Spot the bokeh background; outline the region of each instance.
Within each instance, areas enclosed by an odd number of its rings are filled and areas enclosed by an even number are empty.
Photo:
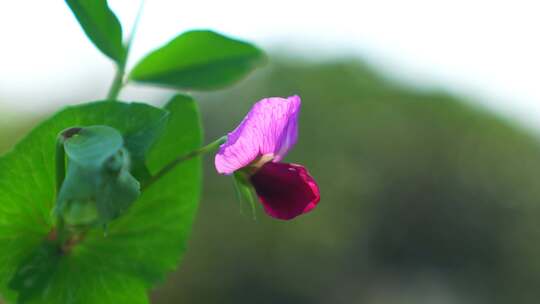
[[[224,16],[211,12],[203,15],[204,4],[192,6],[195,16],[180,12],[175,14],[167,2],[147,0],[148,20],[141,23],[142,44],[133,57],[143,52],[147,45],[185,27],[204,26],[249,38],[270,50],[270,64],[233,88],[214,93],[194,94],[200,103],[208,142],[235,127],[252,105],[262,97],[298,94],[303,98],[299,143],[286,159],[306,166],[317,180],[323,195],[318,209],[292,222],[270,220],[259,208],[255,221],[249,207],[238,204],[231,179],[215,174],[211,156],[206,158],[204,194],[187,253],[179,269],[152,293],[152,303],[322,303],[410,304],[536,303],[540,295],[540,165],[538,68],[538,45],[529,34],[535,21],[527,18],[533,2],[436,2],[411,1],[404,11],[400,4],[360,2],[357,6],[269,6],[265,9],[246,5],[247,12],[238,13],[240,1],[223,8]],[[22,26],[21,32],[32,29],[34,41],[57,41],[66,50],[46,45],[31,58],[24,39],[14,43],[12,32],[1,26],[5,41],[0,71],[0,154],[8,149],[36,123],[65,104],[103,97],[113,72],[108,62],[92,49],[61,2],[46,11],[59,16],[41,28]],[[156,104],[163,103],[172,92],[130,88],[123,95],[126,100],[147,100]],[[19,4],[0,4],[0,20],[13,23]],[[135,9],[121,1],[111,1],[127,25]],[[171,18],[189,20],[178,29]],[[368,21],[355,18],[375,13]],[[35,23],[47,17],[31,15]],[[377,27],[370,31],[362,27],[371,23]],[[440,41],[449,41],[441,53]],[[391,40],[401,34],[409,39]],[[52,31],[44,39],[42,31]],[[394,41],[378,44],[372,41]]]

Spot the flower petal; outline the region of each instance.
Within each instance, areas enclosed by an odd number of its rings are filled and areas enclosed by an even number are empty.
[[[274,161],[280,161],[297,141],[298,125],[298,114],[300,109],[301,101],[299,96],[292,96],[285,99],[278,97],[266,98],[256,103],[238,127],[232,132],[228,134],[227,142],[222,145],[215,158],[215,165],[218,172],[222,174],[230,174],[239,169],[248,165],[259,157],[265,155],[273,155]]]
[[[296,164],[278,163],[269,162],[260,168],[250,179],[262,204],[267,214],[277,219],[288,220],[308,212],[315,208],[320,199],[320,192],[317,184],[304,167]]]
[[[288,111],[288,116],[285,127],[282,129],[281,134],[278,140],[276,145],[273,150],[275,155],[274,162],[278,162],[282,160],[291,148],[296,144],[298,136],[298,118],[300,110],[301,102],[301,98],[297,95],[293,95],[295,96],[288,97],[287,100],[289,104]]]

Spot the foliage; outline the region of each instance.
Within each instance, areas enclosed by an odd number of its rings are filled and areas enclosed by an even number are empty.
[[[115,15],[110,9],[106,0],[96,0],[92,1],[86,0],[66,0],[67,4],[82,27],[86,35],[101,52],[118,63],[125,61],[127,51],[122,42],[122,30],[120,22]]]
[[[264,56],[262,52],[250,44],[237,40],[233,40],[211,31],[191,31],[180,35],[166,45],[151,53],[137,64],[131,73],[130,78],[135,81],[180,89],[203,90],[209,90],[226,86],[242,78],[248,72],[264,62]]]
[[[209,31],[192,31],[179,36],[168,45],[147,56],[128,77],[125,68],[132,37],[124,43],[121,25],[106,1],[65,0],[88,37],[101,52],[115,62],[117,69],[107,100],[92,102],[65,108],[38,125],[9,152],[0,157],[0,269],[0,292],[6,300],[27,303],[148,303],[147,291],[177,267],[185,248],[198,203],[202,181],[200,155],[214,148],[216,144],[201,148],[202,131],[197,104],[190,96],[176,95],[162,108],[118,101],[119,90],[131,80],[184,89],[213,89],[234,83],[260,64],[265,55],[253,45]]]
[[[195,159],[179,166],[165,178],[152,185],[125,215],[110,224],[106,236],[101,229],[93,229],[67,252],[51,251],[48,239],[52,238],[54,223],[50,215],[55,202],[54,183],[54,146],[56,135],[67,127],[91,125],[108,125],[120,131],[125,139],[142,131],[148,118],[163,115],[165,111],[145,105],[103,101],[66,109],[43,123],[35,129],[9,153],[3,157],[0,163],[1,218],[0,239],[2,249],[0,256],[2,290],[9,299],[16,295],[5,288],[6,281],[15,274],[18,265],[25,265],[28,260],[32,261],[32,276],[38,276],[37,286],[17,283],[22,279],[17,277],[11,285],[18,288],[24,300],[28,291],[36,302],[64,303],[74,299],[79,303],[119,303],[129,299],[137,303],[146,301],[145,290],[158,280],[163,278],[164,273],[175,268],[180,254],[184,249],[197,204],[200,188],[200,161]],[[150,152],[147,163],[150,171],[154,172],[178,153],[185,153],[201,144],[200,125],[194,100],[179,95],[166,106],[169,116],[164,134]],[[42,256],[53,256],[57,265]]]

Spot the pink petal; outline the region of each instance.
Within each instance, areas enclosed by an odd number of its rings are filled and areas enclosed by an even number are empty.
[[[260,156],[270,154],[274,156],[274,161],[280,161],[297,141],[298,127],[298,116],[301,104],[301,100],[299,96],[292,96],[285,99],[278,97],[266,98],[256,103],[238,127],[232,132],[228,134],[227,142],[222,145],[215,158],[215,165],[218,172],[222,174],[229,174],[250,164]]]
[[[275,218],[285,220],[289,220],[297,216],[308,212],[315,208],[320,199],[320,192],[317,184],[304,167],[296,164],[278,163],[269,162],[263,166],[251,177],[251,181],[264,208],[267,214]]]

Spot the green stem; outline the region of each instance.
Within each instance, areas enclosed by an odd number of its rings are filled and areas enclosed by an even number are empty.
[[[141,17],[144,5],[144,0],[141,0],[137,15],[134,22],[130,35],[125,46],[125,55],[122,60],[122,61],[117,63],[116,68],[116,72],[112,83],[107,96],[107,100],[117,100],[121,90],[125,84],[124,80],[125,74],[125,70],[131,48]]]
[[[139,6],[138,11],[133,24],[132,27],[131,32],[126,44],[126,60],[125,60],[127,63],[127,58],[133,42],[136,33],[139,25],[142,14],[142,13],[144,6],[145,0],[141,0]]]
[[[64,139],[63,135],[60,135],[57,140],[56,149],[56,153],[55,157],[56,163],[56,193],[57,197],[58,197],[62,184],[65,178],[65,156],[64,143]]]
[[[56,239],[55,241],[61,249],[67,240],[69,236],[69,234],[67,230],[66,231],[65,223],[63,217],[59,216],[57,217],[56,230]]]
[[[109,100],[117,100],[119,93],[123,86],[123,80],[125,72],[125,63],[121,63],[123,64],[118,64],[117,67],[116,73],[108,93],[107,98]]]
[[[58,136],[56,146],[56,153],[55,157],[56,167],[56,198],[58,199],[59,194],[65,177],[65,156],[64,143],[66,138],[64,131]],[[56,227],[56,241],[60,248],[65,241],[66,237],[65,223],[62,216],[57,215],[56,220],[57,220]]]
[[[212,151],[218,148],[222,144],[226,141],[227,137],[224,136],[210,143],[209,144],[198,149],[185,154],[179,156],[167,164],[159,171],[154,175],[141,187],[143,191],[149,187],[168,173],[174,169],[175,169],[177,165],[183,162]]]

